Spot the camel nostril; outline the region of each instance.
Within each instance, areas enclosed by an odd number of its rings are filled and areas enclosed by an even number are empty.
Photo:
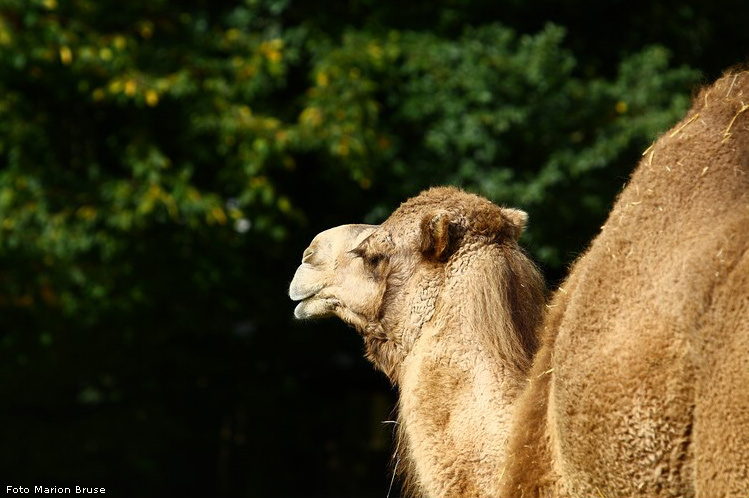
[[[314,251],[308,248],[303,254],[302,263],[307,263],[310,258],[314,255]]]

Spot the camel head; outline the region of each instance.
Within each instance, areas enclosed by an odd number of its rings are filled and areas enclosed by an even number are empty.
[[[527,219],[525,212],[500,207],[478,196],[450,187],[431,188],[404,203],[381,225],[343,225],[322,232],[315,237],[307,249],[290,285],[289,296],[299,302],[294,312],[296,318],[303,319],[336,316],[356,328],[365,341],[366,356],[395,383],[398,379],[398,371],[424,326],[433,318],[451,279],[467,271],[466,262],[470,256],[490,247],[512,246],[518,252],[516,241],[521,234]],[[495,251],[493,258],[502,259],[502,251]],[[458,292],[453,284],[452,293]]]

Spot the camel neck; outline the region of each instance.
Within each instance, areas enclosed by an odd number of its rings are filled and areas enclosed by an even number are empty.
[[[426,496],[497,496],[496,477],[501,473],[513,412],[513,405],[523,385],[522,375],[513,368],[506,368],[476,341],[467,340],[471,335],[469,331],[424,330],[404,366],[401,383],[400,422],[407,449],[404,456],[412,462],[411,471],[415,472]]]

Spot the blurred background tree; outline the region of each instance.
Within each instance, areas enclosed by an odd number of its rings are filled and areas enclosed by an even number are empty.
[[[593,3],[574,0],[537,3],[452,0],[433,2],[243,0],[138,0],[112,5],[92,0],[0,0],[0,478],[3,485],[102,486],[116,496],[384,496],[389,488],[390,413],[394,396],[386,382],[361,359],[359,338],[336,322],[294,325],[285,290],[305,246],[318,231],[345,222],[379,222],[402,201],[432,184],[456,184],[531,213],[531,227],[524,240],[553,286],[599,228],[616,194],[650,142],[684,114],[696,85],[747,59],[749,32],[741,24],[749,13],[746,2],[656,1]]]

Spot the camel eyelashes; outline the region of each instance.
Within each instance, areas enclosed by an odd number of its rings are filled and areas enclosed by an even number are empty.
[[[374,255],[364,256],[365,261],[369,264],[373,266],[375,266],[385,259],[385,256],[381,254],[372,254]]]
[[[373,253],[363,252],[360,256],[368,266],[376,266],[384,260],[387,259],[385,255],[381,253]]]
[[[386,258],[385,254],[377,253],[370,253],[364,248],[360,246],[348,252],[357,257],[361,258],[367,265],[376,266]]]

